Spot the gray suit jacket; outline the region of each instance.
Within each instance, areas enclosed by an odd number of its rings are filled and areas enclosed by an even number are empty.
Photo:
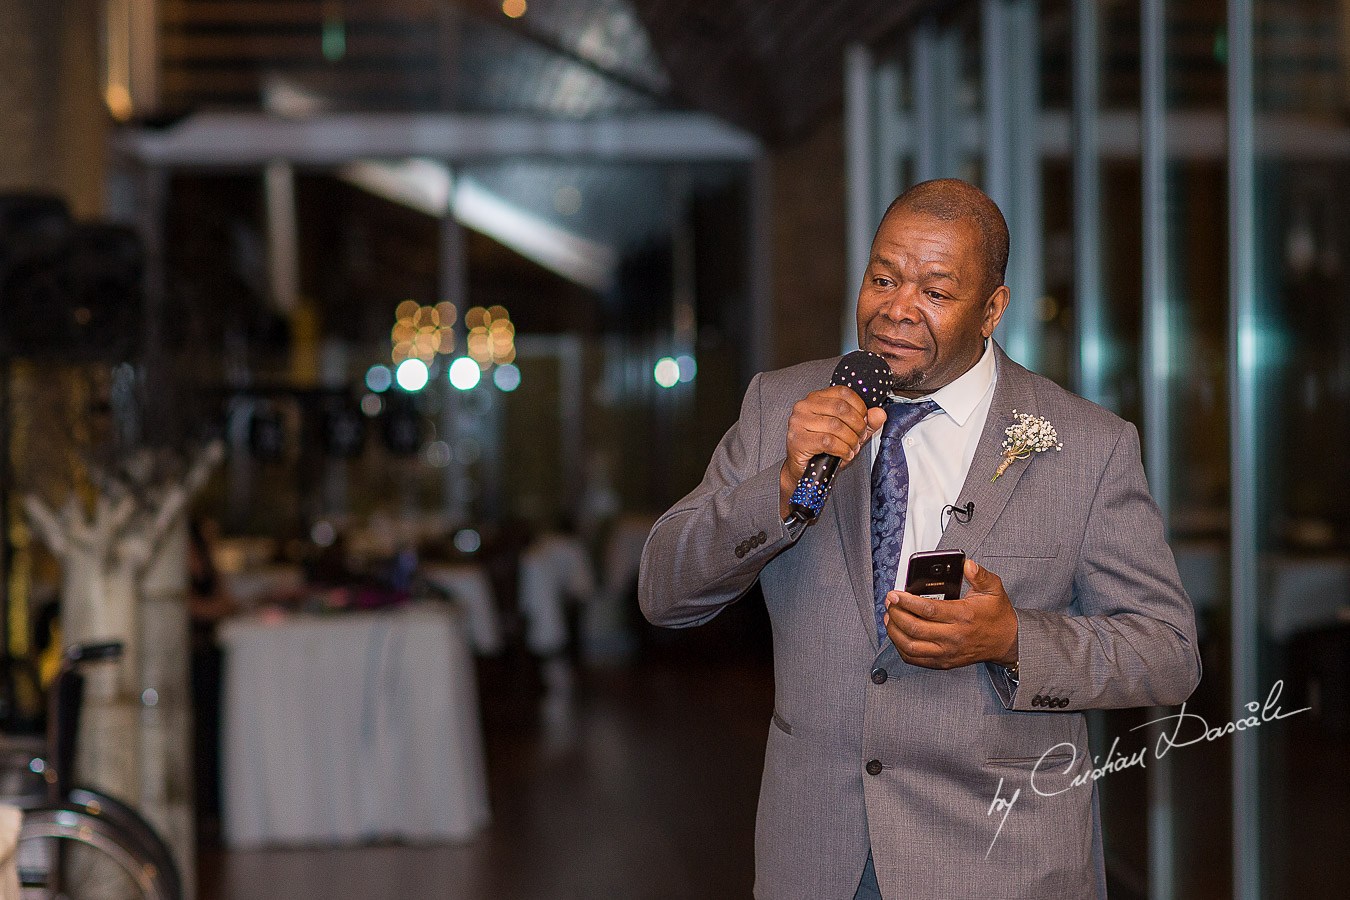
[[[761,581],[772,623],[776,690],[757,820],[755,895],[763,900],[850,900],[871,849],[883,895],[888,898],[1073,898],[1105,896],[1099,824],[1091,778],[1074,780],[1091,769],[1084,709],[1179,704],[1201,677],[1193,609],[1183,589],[1142,469],[1135,427],[1015,364],[996,346],[998,381],[984,431],[957,504],[976,504],[970,523],[949,522],[939,547],[959,549],[1001,578],[1019,617],[1020,686],[1009,683],[1000,667],[983,664],[940,672],[905,664],[892,644],[877,646],[872,595],[867,458],[840,471],[822,516],[810,526],[784,527],[779,516],[779,475],[792,405],[828,382],[836,360],[816,361],[756,376],[747,390],[739,420],[721,440],[701,484],[656,522],[643,553],[639,602],[650,621],[667,626],[700,625]],[[1057,429],[1064,447],[1017,462],[992,483],[1013,409],[1045,417]],[[990,811],[996,794],[1006,801],[1020,791],[996,840],[1003,810]]]

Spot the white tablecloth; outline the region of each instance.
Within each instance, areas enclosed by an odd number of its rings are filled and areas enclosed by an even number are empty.
[[[293,618],[277,622],[254,618],[229,621],[221,628],[226,662],[223,726],[223,822],[226,841],[233,848],[274,844],[341,844],[388,838],[422,841],[465,840],[480,830],[490,819],[474,667],[458,616],[447,607],[420,605],[396,611]]]
[[[501,631],[495,597],[485,568],[480,565],[456,564],[449,565],[431,564],[421,568],[421,575],[430,583],[453,598],[464,611],[472,644],[479,653],[493,655],[500,651],[502,644]]]

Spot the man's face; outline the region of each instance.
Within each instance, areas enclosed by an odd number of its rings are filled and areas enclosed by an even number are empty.
[[[870,262],[858,296],[857,315],[860,347],[885,356],[896,378],[896,392],[912,398],[933,392],[964,374],[982,356],[983,340],[991,335],[1008,303],[1008,290],[1001,286],[988,295],[983,295],[985,274],[977,224],[967,220],[948,222],[903,209],[893,211],[882,224],[873,243]]]

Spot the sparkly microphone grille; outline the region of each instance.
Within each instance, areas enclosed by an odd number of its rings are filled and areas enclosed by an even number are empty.
[[[853,390],[869,409],[882,406],[892,389],[893,375],[885,359],[871,351],[858,350],[845,355],[836,366],[829,386],[844,386]],[[809,522],[818,516],[829,494],[833,478],[840,462],[839,457],[819,453],[809,461],[800,480],[789,501],[788,521]]]

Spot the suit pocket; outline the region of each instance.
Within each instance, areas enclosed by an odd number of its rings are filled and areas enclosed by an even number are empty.
[[[1012,540],[1002,541],[995,544],[987,544],[981,548],[978,555],[985,558],[1010,559],[1052,559],[1058,556],[1060,548],[1058,541],[1034,540]]]
[[[772,722],[780,731],[789,736],[793,733],[791,725],[775,710],[772,715]]]
[[[986,765],[1028,770],[1037,769],[1048,771],[1066,766],[1077,759],[1076,754],[1069,752],[1058,752],[1038,757],[1006,757],[990,758],[986,760]]]

